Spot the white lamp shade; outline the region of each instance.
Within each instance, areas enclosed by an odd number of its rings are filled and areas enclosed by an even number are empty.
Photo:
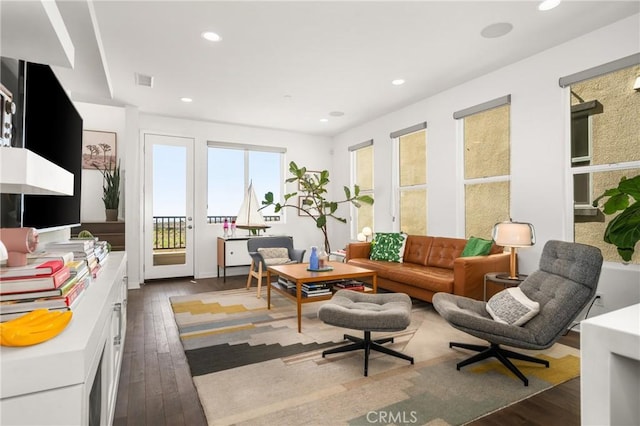
[[[366,237],[370,237],[372,234],[373,233],[371,228],[369,227],[364,227],[362,230],[362,234]]]
[[[524,223],[508,221],[506,222],[497,223],[494,227],[493,232],[493,239],[497,245],[508,247],[527,247],[535,244],[535,234],[533,226],[528,223]]]
[[[358,241],[361,242],[365,242],[366,240],[366,238],[364,234],[362,233],[358,233],[357,238]]]

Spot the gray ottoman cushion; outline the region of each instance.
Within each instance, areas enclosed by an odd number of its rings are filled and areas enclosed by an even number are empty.
[[[410,316],[412,304],[409,296],[402,293],[390,293],[374,294],[359,292],[351,290],[340,290],[334,294],[331,300],[322,306],[318,312],[318,317],[324,322],[339,327],[370,331],[397,331],[404,330],[412,321]]]

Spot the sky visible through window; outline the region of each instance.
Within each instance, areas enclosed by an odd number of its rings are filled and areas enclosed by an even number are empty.
[[[276,200],[280,199],[281,175],[280,171],[281,167],[280,153],[255,151],[247,151],[247,164],[245,164],[245,151],[236,149],[208,148],[208,203],[207,216],[236,216],[238,212],[248,185],[252,180],[255,193],[259,203],[264,199],[264,195],[269,191],[273,192]],[[265,216],[274,215],[273,207],[260,211]],[[245,166],[246,168],[247,176],[245,181]]]
[[[167,145],[153,145],[153,216],[186,216],[186,148]]]
[[[280,153],[255,151],[248,151],[247,180],[245,184],[245,151],[236,149],[208,148],[208,201],[207,216],[236,216],[239,210],[249,181],[253,181],[254,189],[259,203],[264,199],[264,195],[269,191],[273,192],[276,200],[280,199],[281,171]],[[185,216],[186,192],[186,148],[155,144],[153,154],[153,208],[154,216]],[[261,211],[264,216],[274,215],[273,207]]]

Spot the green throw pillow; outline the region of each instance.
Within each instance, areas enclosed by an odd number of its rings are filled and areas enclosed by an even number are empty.
[[[460,257],[480,256],[484,256],[489,254],[493,245],[493,241],[475,237],[470,237]]]
[[[404,253],[407,234],[401,233],[376,233],[371,247],[370,258],[372,260],[379,260],[393,262],[402,262]]]

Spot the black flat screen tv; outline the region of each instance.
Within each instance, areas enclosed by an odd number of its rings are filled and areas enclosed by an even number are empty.
[[[22,194],[20,226],[46,230],[75,226],[80,225],[82,162],[82,142],[83,120],[52,70],[49,66],[21,61],[22,87],[25,88],[17,100],[14,95],[14,101],[21,102],[22,122],[22,145],[19,140],[14,146],[22,146],[28,149],[70,172],[74,175],[74,192],[72,196],[32,195]],[[18,116],[14,121],[19,121]]]

